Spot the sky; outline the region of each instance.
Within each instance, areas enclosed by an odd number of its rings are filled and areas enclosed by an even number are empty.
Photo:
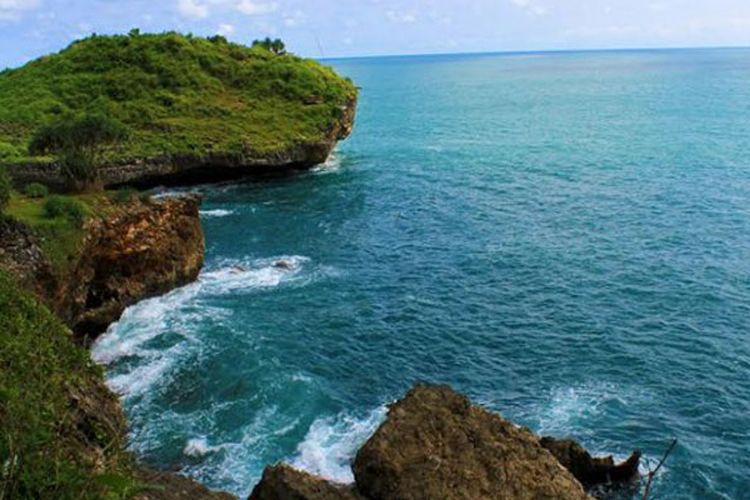
[[[750,46],[750,0],[128,0],[0,0],[0,68],[18,66],[36,57],[62,49],[74,40],[92,34],[124,33],[136,27],[144,32],[179,31],[202,35],[222,34],[233,41],[246,44],[257,38],[268,36],[284,38],[290,51],[308,57],[339,57],[406,54],[619,48],[723,46]]]

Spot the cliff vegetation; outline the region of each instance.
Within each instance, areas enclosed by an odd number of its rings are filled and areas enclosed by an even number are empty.
[[[279,155],[302,144],[330,142],[331,133],[356,97],[356,89],[350,80],[342,78],[324,65],[258,44],[248,47],[229,42],[222,37],[201,38],[174,33],[142,34],[134,29],[129,35],[93,36],[73,43],[61,52],[35,60],[20,68],[0,71],[0,164],[50,163],[54,158],[42,155],[46,148],[31,148],[35,155],[30,155],[29,146],[37,133],[46,127],[87,116],[107,115],[128,129],[127,139],[110,146],[105,150],[104,161],[116,164],[167,156],[190,157],[233,155]]]

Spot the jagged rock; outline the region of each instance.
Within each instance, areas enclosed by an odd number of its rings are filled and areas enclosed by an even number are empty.
[[[628,483],[639,476],[638,467],[641,455],[641,451],[635,451],[629,459],[620,464],[616,465],[612,456],[602,457],[593,457],[576,441],[569,439],[558,439],[550,437],[543,437],[540,441],[541,445],[552,453],[564,467],[570,471],[587,489],[600,484],[613,483]]]
[[[579,482],[545,449],[540,446],[538,438],[527,429],[519,427],[480,407],[471,405],[468,399],[445,386],[417,385],[404,399],[390,406],[388,417],[375,434],[360,450],[354,463],[354,473],[358,491],[371,500],[401,499],[405,500],[430,499],[440,500],[461,499],[589,499]]]
[[[266,467],[261,480],[250,495],[249,500],[364,500],[350,487],[335,484],[295,469],[285,464]]]

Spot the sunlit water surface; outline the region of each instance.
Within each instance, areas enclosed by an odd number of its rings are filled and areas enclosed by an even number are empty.
[[[356,132],[323,167],[301,175],[242,184],[202,187],[208,262],[198,282],[131,308],[95,347],[96,359],[107,365],[109,384],[123,396],[131,427],[131,447],[145,462],[192,476],[212,486],[246,496],[267,464],[282,460],[339,481],[351,481],[350,457],[382,420],[386,405],[418,380],[449,383],[481,403],[541,433],[576,437],[592,450],[624,456],[639,446],[653,464],[674,436],[681,442],[657,481],[655,498],[743,498],[750,492],[750,70],[750,51],[726,50],[394,58],[336,61],[333,65],[363,87]],[[291,262],[291,272],[272,266],[278,258]]]

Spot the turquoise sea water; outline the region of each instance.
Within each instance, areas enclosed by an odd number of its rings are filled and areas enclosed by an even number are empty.
[[[750,50],[686,51],[446,56],[333,61],[334,66],[363,87],[356,130],[324,167],[299,175],[234,185],[203,186],[207,268],[197,283],[133,307],[95,347],[96,358],[107,365],[110,385],[122,393],[132,427],[132,448],[147,462],[193,476],[213,486],[247,496],[266,464],[281,460],[340,481],[352,480],[348,460],[384,417],[384,406],[419,380],[449,383],[483,404],[539,432],[578,438],[593,451],[624,456],[637,446],[654,463],[674,436],[681,442],[657,480],[655,498],[748,498],[750,461]],[[289,273],[271,265],[281,257],[295,264]]]

